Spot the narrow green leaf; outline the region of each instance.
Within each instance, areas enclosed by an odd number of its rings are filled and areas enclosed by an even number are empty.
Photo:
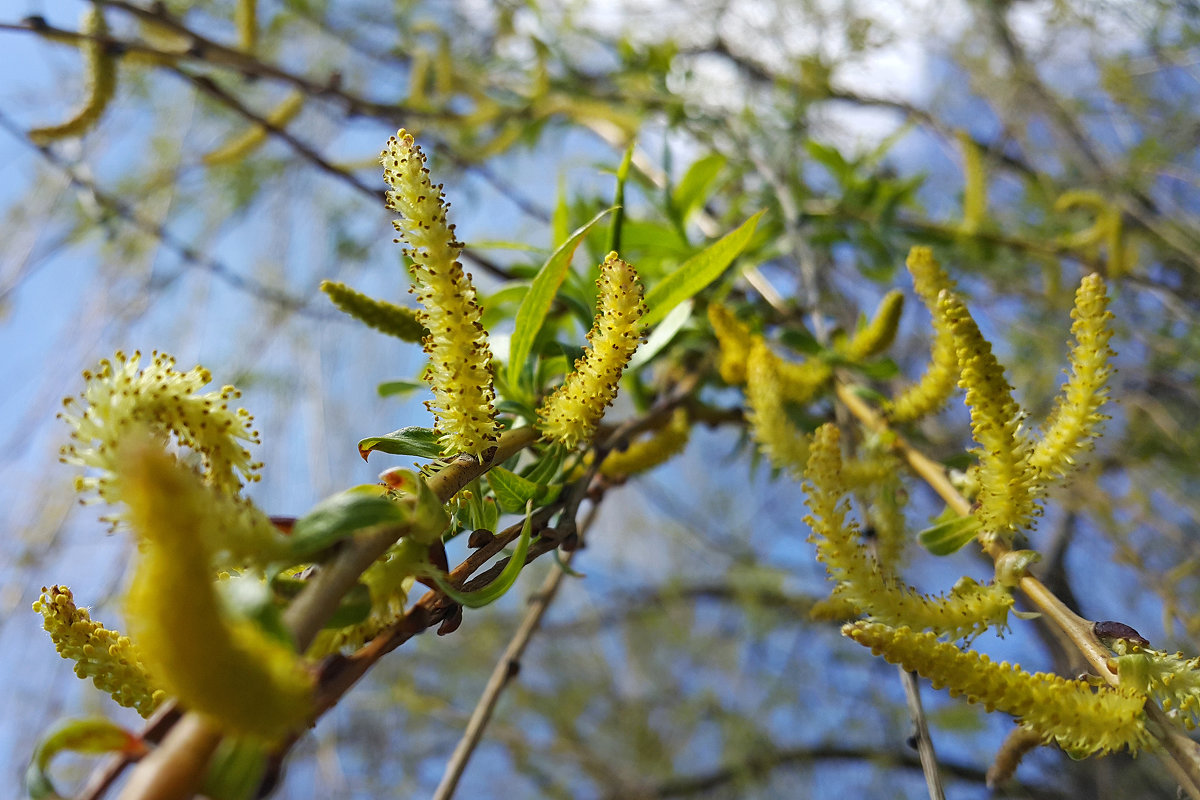
[[[134,755],[144,752],[144,746],[140,738],[108,720],[96,718],[67,720],[57,724],[38,742],[25,776],[25,792],[34,800],[56,798],[60,797],[49,777],[48,770],[52,759],[59,753],[65,751],[90,755],[117,752]]]
[[[432,576],[439,589],[456,602],[465,607],[478,608],[488,605],[503,596],[513,584],[524,567],[531,539],[532,519],[532,501],[526,505],[525,520],[515,549],[506,566],[492,583],[474,592],[462,592],[454,588],[438,573]]]
[[[221,742],[209,763],[202,787],[202,794],[214,800],[253,800],[266,772],[268,759],[266,747],[260,742],[246,738],[225,737]]]
[[[535,276],[516,314],[515,326],[510,344],[510,352],[507,370],[508,383],[512,386],[518,386],[533,345],[568,269],[575,251],[593,226],[613,209],[609,208],[601,212],[574,232],[549,258]]]
[[[565,174],[559,174],[556,203],[552,216],[552,243],[556,248],[565,242],[568,238],[569,210],[567,195],[567,186]]]
[[[719,277],[748,244],[765,209],[751,217],[736,229],[691,258],[653,287],[646,295],[647,314],[643,321],[644,325],[649,326],[661,321],[671,310],[684,301],[694,296]]]
[[[625,187],[631,166],[635,143],[631,141],[626,149],[616,174],[617,181],[615,191],[613,205],[616,211],[611,221],[609,241],[607,249],[610,252],[619,252],[621,248],[622,230],[624,219],[624,203]]]
[[[501,467],[493,467],[487,474],[487,479],[502,510],[512,513],[519,510],[532,500],[537,500],[546,494],[548,487],[543,483],[539,483],[529,480]]]
[[[382,383],[378,385],[377,392],[380,397],[403,396],[411,393],[426,386],[424,382],[420,381],[404,380],[396,380]]]
[[[935,555],[942,556],[952,554],[974,539],[980,527],[979,520],[972,516],[962,517],[956,517],[936,524],[924,530],[918,534],[919,541],[928,551]]]
[[[359,623],[366,619],[370,612],[372,606],[369,588],[359,581],[342,597],[337,608],[323,626],[327,629],[336,629]],[[307,585],[307,581],[285,576],[278,576],[272,582],[272,587],[278,597],[289,600],[297,596]]]
[[[643,345],[638,348],[626,369],[634,370],[647,363],[665,347],[690,318],[694,307],[694,300],[689,298],[670,311],[659,325],[655,327]]]
[[[704,204],[720,172],[727,163],[726,157],[719,153],[712,153],[699,159],[691,165],[672,194],[672,201],[681,222],[686,222],[692,213]]]
[[[441,449],[432,429],[410,426],[392,432],[382,436],[363,438],[358,445],[359,452],[364,461],[368,459],[369,454],[376,451],[396,455],[409,455],[427,458],[440,458]]]
[[[560,444],[556,443],[549,447],[539,460],[528,469],[524,476],[528,480],[542,484],[547,484],[557,475],[565,456],[565,450]]]
[[[334,495],[319,503],[307,514],[296,521],[290,537],[293,556],[301,559],[319,553],[338,541],[350,537],[360,530],[380,525],[398,525],[412,522],[413,510],[410,506],[389,499],[382,494],[384,488],[378,485],[360,485]]]

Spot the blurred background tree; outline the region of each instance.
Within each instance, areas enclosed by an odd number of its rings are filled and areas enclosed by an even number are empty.
[[[78,372],[119,348],[164,349],[242,388],[262,430],[265,479],[253,495],[271,513],[297,513],[341,487],[373,480],[388,456],[363,464],[354,446],[361,437],[428,420],[418,393],[404,392],[422,365],[417,348],[347,324],[316,288],[326,278],[399,301],[406,283],[382,199],[376,152],[400,125],[418,134],[447,193],[494,331],[517,307],[511,280],[528,277],[562,235],[610,205],[621,152],[636,141],[621,248],[628,259],[679,260],[764,207],[766,236],[726,299],[780,325],[821,318],[849,331],[889,288],[909,285],[900,265],[911,244],[931,244],[968,295],[1029,410],[1043,415],[1057,389],[1071,297],[1081,275],[1098,269],[1111,279],[1117,325],[1116,410],[1085,476],[1059,494],[1037,533],[1043,579],[1091,619],[1122,619],[1163,649],[1200,650],[1200,537],[1197,532],[1200,379],[1199,6],[1190,2],[894,2],[812,0],[579,3],[271,0],[146,3],[98,0],[108,32],[79,24],[90,3],[20,0],[0,13],[0,154],[4,241],[0,254],[0,330],[4,351],[0,692],[9,700],[0,745],[5,774],[15,781],[39,731],[54,717],[101,707],[97,694],[56,658],[29,606],[44,583],[68,583],[100,616],[117,617],[130,546],[76,506],[70,472],[54,463],[65,432],[53,419],[59,398],[78,390]],[[574,564],[587,575],[566,583],[464,777],[462,796],[629,797],[799,797],[837,791],[878,798],[926,795],[897,674],[807,612],[828,590],[808,544],[798,483],[744,466],[750,450],[738,425],[699,428],[683,457],[614,491]],[[538,577],[530,576],[501,604],[469,616],[453,637],[419,637],[391,656],[301,743],[284,776],[280,797],[428,797]],[[1076,764],[1049,749],[1034,754],[1005,792],[1012,797],[1164,797],[1174,792],[1152,760],[1115,757]],[[982,776],[1010,722],[925,691],[949,797],[988,797]],[[1079,673],[1077,658],[1027,625],[1003,641],[987,636],[976,646],[1032,668]],[[914,377],[928,353],[927,318],[911,304],[891,361],[873,376],[881,385]],[[954,458],[970,440],[961,406],[912,434],[931,455]],[[45,129],[68,119],[109,80],[114,96],[81,137]],[[908,577],[937,587],[955,572],[911,544]],[[914,532],[941,509],[931,494],[917,492],[906,511]]]

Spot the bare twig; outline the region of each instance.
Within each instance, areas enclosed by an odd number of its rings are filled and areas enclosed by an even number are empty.
[[[929,791],[930,800],[946,800],[938,768],[937,760],[920,696],[920,691],[916,673],[907,671],[900,666],[899,671],[906,698],[909,714],[914,726],[914,737],[926,783]]]
[[[454,793],[470,758],[479,742],[504,689],[519,673],[521,657],[567,573],[563,567],[553,568],[536,594],[531,598],[528,611],[495,667],[459,741],[446,767],[442,778],[433,795],[433,800],[450,800]],[[564,559],[568,565],[574,555],[574,551],[567,554]]]

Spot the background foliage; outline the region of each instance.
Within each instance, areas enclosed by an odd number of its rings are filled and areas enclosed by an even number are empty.
[[[1162,648],[1200,651],[1200,560],[1196,523],[1200,257],[1196,149],[1198,7],[1188,2],[977,2],[394,3],[261,0],[255,53],[237,51],[233,2],[166,2],[168,17],[125,0],[100,0],[114,37],[124,43],[115,102],[88,136],[40,146],[26,132],[69,116],[83,93],[78,49],[3,11],[3,232],[0,266],[4,358],[4,558],[0,567],[0,681],[10,709],[0,747],[9,776],[17,774],[47,720],[101,703],[54,655],[28,608],[42,584],[67,583],[100,615],[115,616],[129,545],[102,535],[93,510],[75,508],[69,471],[54,464],[64,433],[52,419],[59,398],[76,390],[79,371],[117,348],[164,349],[242,387],[262,429],[265,479],[253,494],[272,513],[293,513],[400,460],[377,454],[364,466],[353,446],[362,437],[426,420],[421,393],[380,395],[378,384],[416,378],[418,349],[347,323],[316,288],[326,278],[402,303],[405,278],[383,206],[376,152],[400,125],[416,132],[448,192],[492,330],[504,332],[520,298],[505,285],[532,272],[567,233],[613,203],[613,173],[636,136],[621,253],[656,277],[763,207],[768,210],[741,274],[721,285],[730,303],[791,326],[816,310],[848,331],[892,286],[909,287],[900,265],[910,244],[932,244],[965,291],[1027,409],[1044,415],[1057,388],[1072,293],[1080,275],[1098,269],[1113,278],[1118,403],[1086,476],[1060,494],[1036,533],[1047,583],[1093,619],[1122,619]],[[588,575],[566,585],[467,774],[464,793],[559,797],[774,797],[850,791],[873,797],[923,796],[896,673],[806,614],[827,589],[807,543],[798,484],[745,466],[751,452],[736,424],[699,429],[682,458],[613,492],[575,565]],[[491,668],[545,565],[539,562],[502,604],[470,615],[455,636],[418,638],[388,659],[301,746],[285,777],[282,796],[427,797]],[[1161,797],[1168,789],[1148,759],[1072,762],[1042,751],[1022,770],[1016,796]],[[985,796],[981,775],[1008,723],[926,691],[934,735],[953,797]],[[976,645],[1034,669],[1080,672],[1068,653],[1024,624],[1013,636]],[[916,375],[927,355],[927,321],[911,297],[893,359],[871,376],[882,385]],[[209,165],[211,152],[297,95],[301,110],[235,163]],[[931,455],[954,458],[970,440],[959,404],[912,437]],[[686,344],[702,352],[705,323],[693,318],[661,372],[699,370]],[[582,266],[602,257],[604,224],[586,242],[567,285],[582,305],[591,301]],[[913,548],[907,574],[919,585],[941,586],[958,573]],[[28,2],[50,28],[76,31],[82,4]],[[914,532],[941,508],[919,489],[907,509]],[[162,19],[178,20],[204,45],[165,59],[180,39]],[[565,311],[561,338],[579,340],[587,323]],[[628,413],[643,387],[627,386],[612,419]],[[710,387],[703,398],[727,406],[732,397]]]

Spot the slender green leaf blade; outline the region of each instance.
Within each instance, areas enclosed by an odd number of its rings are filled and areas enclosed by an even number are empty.
[[[514,330],[510,344],[510,352],[507,370],[508,383],[512,386],[517,386],[535,340],[569,267],[575,251],[593,226],[613,210],[609,208],[601,212],[574,232],[550,257],[536,275],[516,314]]]
[[[515,549],[506,566],[492,583],[474,592],[462,592],[452,587],[441,575],[435,574],[432,577],[440,590],[457,603],[469,608],[479,608],[488,605],[503,596],[513,584],[524,567],[531,538],[532,514],[532,501],[526,505],[525,520]]]
[[[930,553],[940,556],[952,554],[974,539],[980,526],[978,519],[969,517],[956,517],[938,523],[926,529],[918,534],[919,541]]]
[[[647,314],[643,321],[646,326],[658,323],[672,310],[682,302],[694,296],[719,277],[748,244],[765,210],[751,217],[736,229],[691,258],[653,287],[646,295]]]
[[[406,395],[424,387],[427,385],[423,381],[403,380],[396,380],[382,383],[378,385],[377,392],[380,397],[399,396]]]
[[[634,370],[647,363],[670,342],[675,335],[689,320],[694,307],[694,300],[689,298],[670,311],[663,320],[650,334],[646,341],[635,353],[626,370]]]
[[[313,555],[365,528],[389,524],[405,524],[412,521],[413,513],[411,505],[405,505],[382,496],[383,487],[376,485],[360,485],[332,496],[317,504],[309,513],[297,520],[292,530],[290,541],[294,557],[302,558]]]
[[[547,490],[546,485],[529,480],[501,467],[494,467],[486,473],[488,481],[501,508],[507,512],[517,511],[524,507],[529,501],[539,499]]]
[[[719,153],[713,153],[699,159],[691,165],[672,194],[672,201],[681,221],[685,222],[696,209],[702,206],[721,171],[727,163],[726,157]]]
[[[365,462],[371,452],[376,451],[396,455],[409,455],[427,458],[440,458],[441,448],[432,429],[409,426],[381,436],[364,438],[358,444],[359,453]]]
[[[106,719],[91,718],[70,720],[59,723],[46,734],[37,745],[25,776],[25,789],[30,798],[38,800],[60,797],[48,776],[49,764],[58,753],[65,751],[94,755],[115,751],[135,755],[145,750],[140,738]]]

